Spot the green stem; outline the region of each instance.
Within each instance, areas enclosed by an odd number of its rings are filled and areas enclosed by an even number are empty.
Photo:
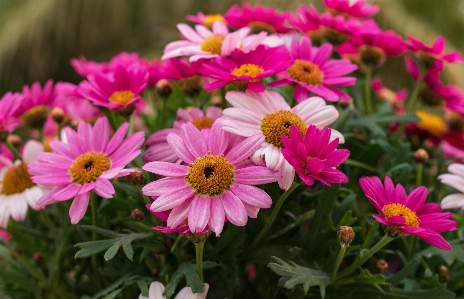
[[[286,199],[299,185],[299,183],[293,182],[289,189],[287,190],[281,195],[273,209],[271,215],[269,219],[263,228],[253,242],[250,248],[255,248],[253,247],[257,246],[264,236],[273,223],[282,206]]]
[[[159,101],[158,113],[157,118],[158,116],[158,128],[160,129],[164,128],[165,117],[166,111],[166,106],[167,106],[164,100],[162,98],[160,102]]]
[[[351,265],[347,268],[339,273],[338,277],[336,278],[340,278],[349,274],[350,274],[366,262],[369,258],[386,245],[394,239],[386,234],[385,234],[383,238],[363,255]]]
[[[6,140],[5,143],[5,144],[12,153],[14,157],[14,160],[21,160],[22,162],[22,158],[19,152],[13,145],[10,141]]]
[[[315,210],[310,210],[304,214],[294,222],[288,225],[271,236],[267,241],[271,241],[285,234],[291,230],[301,225],[305,222],[313,218],[315,214]]]
[[[377,170],[376,168],[361,162],[354,160],[350,159],[346,159],[348,160],[345,160],[344,164],[357,167],[360,168],[374,172],[377,172]]]
[[[91,210],[92,220],[92,224],[93,226],[97,226],[97,196],[95,192],[91,192],[90,199]],[[98,269],[98,262],[97,255],[93,254],[91,257],[92,266],[93,270],[97,275],[96,274],[97,279],[96,283],[97,283],[99,290],[101,286],[100,275],[96,273],[99,273],[101,272]],[[97,233],[96,231],[92,231],[92,241],[96,241],[97,239]]]
[[[43,219],[43,220],[49,229],[51,234],[51,235],[55,235],[56,229],[55,224],[48,214],[47,211],[43,210],[40,213]]]
[[[203,258],[203,253],[204,245],[206,240],[204,240],[204,241],[196,243],[193,244],[195,244],[196,256],[196,269],[202,283],[203,281],[204,283],[203,272],[202,262]]]
[[[170,250],[171,253],[173,253],[182,239],[183,239],[183,235],[181,234],[179,234]]]
[[[365,102],[365,113],[366,115],[371,114],[374,112],[372,100],[371,91],[371,86],[373,71],[373,67],[368,65],[366,68],[365,90],[365,96],[364,94]]]
[[[225,98],[226,91],[225,87],[222,87],[221,90],[221,108],[224,109],[226,108],[227,104],[227,102]]]
[[[331,277],[331,281],[334,281],[336,277],[336,275],[338,271],[340,264],[345,254],[346,250],[346,246],[343,244],[342,243],[339,253],[335,262],[335,264]]]
[[[425,72],[422,70],[420,70],[420,74],[414,86],[413,90],[408,98],[406,102],[406,111],[408,112],[412,111],[417,101],[418,95],[419,92],[422,85],[423,80],[425,76]]]
[[[38,280],[43,282],[46,281],[46,277],[43,274],[36,270],[36,268],[27,261],[22,254],[18,253],[7,244],[5,247],[6,247],[10,254],[12,256],[26,268],[30,273],[33,276]]]
[[[422,185],[423,166],[423,164],[422,163],[418,163],[416,167],[416,187],[418,187]]]

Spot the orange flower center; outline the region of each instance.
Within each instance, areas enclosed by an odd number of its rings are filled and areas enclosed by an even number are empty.
[[[264,70],[261,66],[254,64],[243,64],[238,68],[234,68],[231,72],[233,75],[238,76],[249,76],[253,78],[257,77],[259,75],[264,72]]]
[[[429,132],[435,136],[442,136],[446,131],[446,125],[442,118],[436,115],[428,113],[427,112],[418,110],[416,114],[421,120],[417,125],[418,128],[425,130]]]
[[[110,96],[109,101],[111,103],[118,103],[124,105],[122,106],[126,106],[134,97],[135,96],[133,92],[129,91],[116,91]]]
[[[420,226],[419,225],[420,220],[417,216],[416,213],[406,206],[402,204],[394,203],[393,203],[385,205],[382,209],[382,210],[387,220],[391,217],[394,216],[402,216],[406,219],[405,220],[407,226],[416,228]]]
[[[197,129],[201,130],[207,128],[211,128],[215,121],[215,119],[211,117],[205,116],[200,116],[192,121],[192,123]]]
[[[29,188],[33,187],[35,184],[32,182],[30,174],[28,172],[26,163],[21,163],[20,165],[14,166],[7,170],[3,179],[2,184],[2,193],[8,195],[19,193],[24,191]]]
[[[200,45],[201,50],[206,52],[210,52],[212,54],[220,55],[223,42],[225,38],[225,35],[221,34],[213,34],[204,40]]]
[[[74,182],[81,185],[87,184],[96,181],[104,172],[110,168],[111,162],[107,155],[104,153],[95,151],[92,151],[79,155],[75,160],[71,166],[69,172]]]
[[[265,141],[279,148],[283,147],[282,139],[282,135],[289,136],[290,132],[290,127],[294,124],[303,135],[306,133],[307,127],[304,121],[298,115],[291,111],[284,110],[280,110],[266,115],[262,121],[261,126],[261,130],[265,136]]]
[[[323,73],[317,65],[309,61],[300,59],[296,59],[291,67],[287,71],[291,77],[301,82],[305,83],[309,85],[318,85],[322,83],[324,77]]]
[[[225,20],[223,16],[219,14],[213,14],[211,15],[207,15],[205,19],[203,20],[202,24],[207,27],[210,28],[212,28],[212,25],[216,22],[224,22],[225,24]]]

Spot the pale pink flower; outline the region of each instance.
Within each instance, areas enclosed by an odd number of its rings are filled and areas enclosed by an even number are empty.
[[[289,136],[290,127],[294,125],[304,134],[310,125],[315,125],[318,129],[328,126],[338,118],[338,111],[332,106],[326,104],[324,99],[317,97],[308,98],[292,108],[287,103],[279,93],[272,91],[255,92],[248,90],[244,93],[231,91],[226,94],[226,99],[234,107],[225,109],[222,122],[225,130],[234,134],[246,137],[252,136],[257,134],[264,139],[259,148],[251,156],[252,161],[259,165],[264,165],[270,169],[282,172],[282,177],[279,181],[279,186],[286,190],[290,187],[294,179],[295,173],[294,167],[286,161],[282,153],[282,135]],[[343,134],[332,129],[330,140],[339,138],[340,142],[344,142]]]
[[[205,299],[209,289],[209,286],[206,282],[204,285],[204,293],[193,293],[191,287],[186,287],[182,288],[179,292],[173,299]],[[138,299],[163,299],[167,298],[163,295],[165,288],[163,284],[157,281],[153,281],[150,285],[148,292],[148,297],[139,295]]]
[[[19,126],[20,122],[17,117],[18,113],[17,112],[23,100],[23,96],[21,94],[8,92],[0,100],[0,131],[6,131],[11,132]]]
[[[455,189],[461,193],[457,193],[451,194],[445,197],[441,202],[441,206],[443,209],[456,208],[464,209],[464,164],[457,163],[453,163],[448,166],[448,173],[439,175],[438,178],[442,183],[447,185]]]

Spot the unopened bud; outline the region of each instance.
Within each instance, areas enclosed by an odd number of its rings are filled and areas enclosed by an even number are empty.
[[[441,265],[438,267],[438,271],[439,277],[441,282],[449,282],[450,280],[449,270],[448,267],[444,266],[445,265]]]
[[[381,274],[387,271],[388,269],[388,264],[385,260],[381,259],[377,261],[376,266],[375,266],[377,271]]]
[[[187,239],[193,243],[200,243],[205,242],[208,237],[210,236],[211,232],[212,231],[207,231],[206,233],[198,234],[189,232],[189,233],[184,234],[184,235]]]
[[[174,243],[175,242],[171,239],[167,239],[165,243],[165,247],[168,249],[171,249]]]
[[[355,236],[355,234],[352,228],[348,226],[341,226],[339,230],[338,231],[338,237],[341,243],[341,246],[348,247],[350,243],[351,243]]]
[[[352,101],[350,100],[344,100],[342,99],[338,101],[338,105],[343,109],[345,109],[351,105],[352,103]]]
[[[38,252],[37,252],[33,254],[33,261],[37,264],[39,264],[43,262],[43,258],[41,254]]]
[[[144,213],[140,210],[138,209],[136,209],[131,212],[131,219],[137,222],[143,221],[144,217]]]
[[[136,107],[136,105],[134,104],[131,105],[122,107],[115,110],[114,111],[118,114],[124,117],[129,117],[135,111]]]
[[[18,147],[21,146],[22,142],[22,141],[21,137],[15,134],[11,134],[7,137],[7,141],[11,143],[14,147]]]
[[[143,171],[139,168],[135,167],[131,169],[134,170],[128,175],[125,178],[128,183],[135,186],[138,185],[142,185],[144,180],[144,178]]]
[[[23,123],[28,126],[35,129],[42,129],[46,121],[48,116],[49,108],[46,106],[38,106],[28,110],[27,112],[23,113],[20,117]]]
[[[429,158],[429,156],[426,150],[422,148],[421,148],[417,150],[416,151],[414,154],[414,160],[418,163],[422,163],[420,164],[427,162]]]
[[[160,97],[163,98],[168,98],[169,96],[172,92],[173,88],[172,84],[169,80],[165,79],[162,79],[158,81],[155,86],[155,90]]]
[[[193,98],[199,95],[199,94],[202,90],[202,77],[197,75],[193,75],[195,76],[184,78],[178,81],[179,84],[183,92],[188,96],[192,98]]]
[[[51,112],[51,115],[53,119],[56,123],[61,124],[63,122],[65,115],[64,110],[59,107],[54,107]]]
[[[338,31],[331,29],[332,28],[323,27],[323,37],[328,40],[327,41],[333,45],[339,45],[344,42],[348,41],[350,38],[350,36],[348,34]]]
[[[152,270],[152,274],[153,276],[157,276],[159,274],[160,270],[159,268],[153,268]]]
[[[382,49],[375,47],[367,45],[364,45],[360,47],[360,52],[361,60],[364,64],[377,68],[384,64],[386,57],[385,53]]]

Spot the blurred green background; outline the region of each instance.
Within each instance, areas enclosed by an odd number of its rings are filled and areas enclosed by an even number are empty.
[[[108,61],[114,55],[122,51],[138,52],[144,57],[152,58],[161,56],[163,47],[169,42],[180,38],[175,24],[186,21],[184,16],[201,11],[205,13],[224,13],[233,4],[241,1],[221,0],[68,0],[0,0],[0,96],[9,91],[20,91],[24,84],[31,84],[36,81],[43,83],[49,78],[59,81],[78,82],[82,79],[74,72],[69,63],[70,58],[84,56],[89,60]],[[371,2],[381,6],[380,12],[375,18],[383,29],[393,29],[405,36],[410,34],[430,44],[439,35],[443,35],[447,40],[446,50],[464,50],[464,0],[380,0]],[[277,0],[251,0],[252,4],[261,4],[275,7],[280,10],[290,10],[295,11],[300,4],[307,5],[311,1]],[[464,89],[464,64],[447,66],[444,80],[450,84],[457,84]],[[403,83],[395,76],[389,80],[390,86],[400,88]],[[401,60],[390,65],[389,68],[404,68]],[[313,2],[322,12],[322,4],[318,1]]]

